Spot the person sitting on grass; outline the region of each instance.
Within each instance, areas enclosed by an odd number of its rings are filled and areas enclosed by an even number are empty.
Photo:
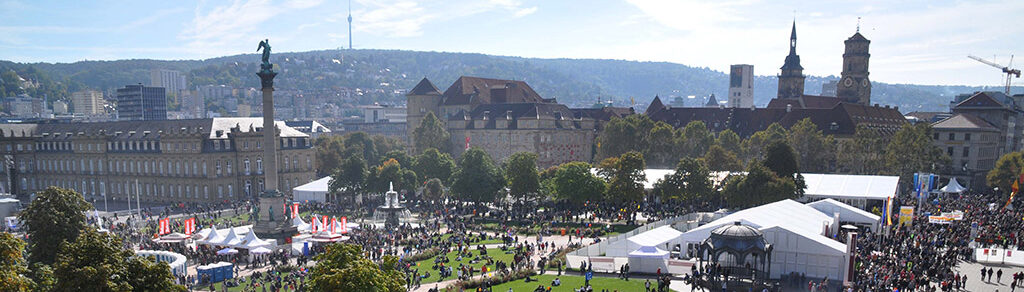
[[[554,286],[560,286],[561,282],[560,283],[560,278],[556,277],[552,282],[551,285]]]

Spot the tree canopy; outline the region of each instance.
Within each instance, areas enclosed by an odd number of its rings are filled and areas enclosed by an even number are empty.
[[[529,201],[536,199],[539,194],[540,188],[539,173],[537,169],[537,154],[528,152],[518,152],[509,157],[506,163],[505,173],[509,188],[509,192],[512,197],[520,200]]]
[[[23,256],[25,243],[10,233],[4,232],[0,232],[0,291],[30,291],[35,285],[33,281],[29,278],[27,264]]]
[[[906,124],[894,134],[885,149],[885,162],[890,172],[900,176],[902,184],[905,188],[911,185],[913,173],[924,171],[934,172],[938,168],[949,164],[949,157],[938,147],[934,143],[932,139],[932,129],[929,123],[920,123],[915,125]]]
[[[428,148],[415,158],[415,163],[412,168],[416,173],[421,181],[425,181],[431,178],[438,178],[442,183],[446,184],[450,183],[452,175],[456,168],[455,163],[450,154],[441,152],[437,149],[433,148]]]
[[[644,192],[644,187],[643,183],[647,177],[644,176],[645,164],[642,153],[631,151],[616,158],[609,158],[604,160],[598,167],[598,172],[608,183],[605,195],[606,202],[634,202],[643,198]]]
[[[667,175],[655,183],[653,192],[660,197],[668,199],[678,199],[689,200],[705,198],[713,193],[712,184],[709,177],[710,173],[703,159],[684,158],[681,159],[672,173]]]
[[[994,168],[987,173],[986,177],[988,185],[992,187],[997,187],[1004,192],[1010,191],[1012,183],[1024,172],[1024,152],[1010,152],[1000,157],[996,163]]]
[[[61,245],[66,242],[74,241],[82,230],[86,229],[86,219],[85,212],[91,208],[90,204],[86,202],[82,196],[73,190],[55,187],[51,187],[36,193],[36,198],[18,215],[30,243],[29,248],[29,261],[33,263],[37,262],[49,265],[54,263]]]
[[[316,265],[312,270],[309,277],[310,291],[341,291],[364,292],[406,292],[403,282],[404,276],[395,269],[398,260],[392,256],[384,256],[383,262],[379,266],[363,256],[362,247],[354,244],[331,244],[326,247],[326,251],[316,256]]]
[[[605,181],[593,174],[590,170],[591,166],[583,162],[570,162],[561,165],[555,170],[555,174],[550,180],[557,199],[566,201],[576,204],[581,204],[586,201],[599,199],[605,191],[606,187]]]
[[[501,169],[497,167],[489,155],[484,151],[476,146],[463,153],[458,164],[459,168],[453,176],[451,191],[460,198],[467,201],[478,202],[489,202],[493,201],[496,195],[501,189],[505,187],[506,181]]]
[[[429,148],[433,148],[446,153],[450,151],[451,142],[450,135],[445,127],[433,112],[428,112],[424,117],[418,127],[413,130],[413,139],[416,151],[421,152]]]
[[[184,287],[174,284],[168,263],[156,263],[147,258],[136,257],[131,250],[125,249],[120,238],[108,233],[103,233],[87,228],[76,240],[62,246],[54,267],[55,283],[54,289],[58,291],[185,291]]]

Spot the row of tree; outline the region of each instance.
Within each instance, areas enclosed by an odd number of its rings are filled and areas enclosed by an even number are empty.
[[[825,135],[809,118],[801,120],[788,129],[777,123],[771,124],[764,130],[756,132],[746,139],[742,139],[734,132],[728,129],[713,134],[702,121],[693,121],[678,130],[665,122],[656,122],[644,115],[632,115],[622,119],[611,119],[597,139],[598,147],[597,155],[599,159],[618,156],[630,151],[638,151],[643,154],[648,165],[657,168],[671,167],[682,158],[704,158],[711,171],[739,171],[764,158],[767,146],[777,141],[783,141],[791,147],[801,168],[804,172],[900,175],[906,182],[915,171],[943,171],[949,160],[943,151],[933,144],[931,127],[926,122],[914,125],[907,124],[894,133],[887,133],[862,125],[858,126],[853,138],[838,140],[831,135]]]
[[[0,287],[1,291],[185,291],[184,287],[176,284],[167,263],[157,263],[153,259],[135,256],[132,250],[126,248],[120,237],[111,233],[102,233],[87,224],[86,212],[93,209],[80,194],[72,190],[54,187],[50,187],[45,190],[36,193],[36,197],[18,216],[26,235],[28,244],[8,233],[0,233]],[[27,262],[23,256],[27,251],[28,257]]]

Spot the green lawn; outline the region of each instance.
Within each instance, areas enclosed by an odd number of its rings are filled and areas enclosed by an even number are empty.
[[[625,292],[644,291],[644,283],[645,279],[634,279],[627,281],[616,278],[602,277],[595,277],[589,282],[595,291],[601,291],[603,290]],[[527,283],[522,279],[495,286],[491,290],[498,292],[507,292],[511,287],[513,292],[533,292],[540,284],[546,288],[551,286],[551,282],[555,279],[556,275],[539,275],[531,278],[540,280]],[[582,287],[585,281],[583,276],[570,276],[564,275],[560,277],[561,285],[556,287],[552,287],[552,291],[565,291],[572,292],[574,289]],[[656,289],[657,283],[651,279],[651,287]]]
[[[479,234],[475,234],[470,237],[474,240],[469,244],[474,245],[499,244],[503,243],[500,238],[495,238],[489,235],[488,239],[484,240],[479,240],[480,238]],[[446,241],[453,235],[449,233],[450,234],[445,234],[441,235],[440,240]]]
[[[473,257],[463,257],[462,261],[456,261],[457,255],[454,251],[445,255],[450,260],[445,265],[453,268],[452,276],[445,279],[450,279],[457,278],[460,264],[471,266],[475,271],[474,275],[478,275],[481,267],[487,262],[482,260],[474,264],[469,263]],[[432,269],[436,255],[435,257],[417,262],[412,268],[418,270],[422,276],[427,272],[431,273],[429,277],[422,279],[423,284],[431,283],[439,281],[439,271]],[[492,257],[495,262],[500,261],[510,265],[515,254],[510,254],[506,253],[500,249],[487,249],[488,256]],[[470,248],[471,252],[474,256],[480,255],[480,252],[474,248]],[[494,265],[488,265],[488,271],[494,271]]]
[[[250,278],[246,276],[246,282],[242,283],[239,283],[239,286],[233,287],[228,287],[227,291],[232,292],[239,292],[244,291],[244,288],[249,284]],[[219,282],[214,284],[214,286],[219,292],[222,284],[223,283]],[[206,289],[210,287],[207,285],[195,287],[197,289]],[[282,273],[282,279],[291,273]],[[237,281],[239,277],[235,274],[235,280]],[[257,288],[257,291],[261,291],[261,288]]]

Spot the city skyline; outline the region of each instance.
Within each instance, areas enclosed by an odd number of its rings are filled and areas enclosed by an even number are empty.
[[[765,3],[761,1],[654,1],[634,0],[597,3],[574,1],[554,2],[507,0],[473,1],[352,1],[353,39],[348,39],[348,2],[315,0],[292,1],[242,0],[220,3],[201,1],[123,5],[56,1],[67,9],[54,10],[53,4],[11,0],[0,2],[0,59],[22,62],[71,62],[89,60],[150,59],[199,59],[254,52],[248,45],[266,37],[272,40],[279,53],[342,48],[351,41],[357,49],[390,49],[457,52],[544,58],[591,58],[670,62],[727,72],[730,64],[752,64],[756,75],[776,75],[787,51],[790,25],[795,18],[799,40],[797,48],[807,75],[823,76],[840,75],[844,40],[857,30],[859,16],[861,31],[872,43],[871,79],[878,82],[923,84],[1000,86],[1005,77],[1000,71],[966,57],[972,54],[1005,65],[1014,49],[1024,44],[1014,36],[1024,33],[1024,28],[1012,24],[1012,18],[990,16],[996,11],[1009,15],[1024,11],[1024,3],[1007,1],[959,2],[903,2],[867,1],[854,3]],[[986,22],[969,21],[986,16]],[[1014,79],[1016,87],[1024,83]]]

